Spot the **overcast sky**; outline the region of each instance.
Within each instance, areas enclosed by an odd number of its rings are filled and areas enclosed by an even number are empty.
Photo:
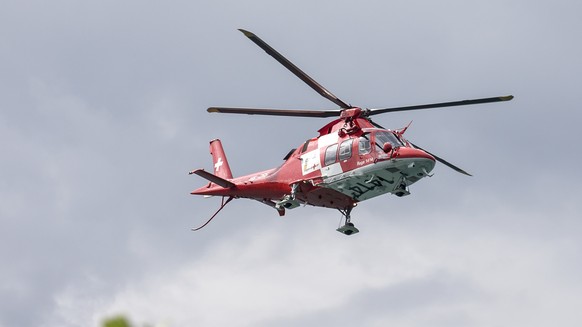
[[[578,1],[205,1],[5,1],[0,4],[0,327],[98,326],[104,318],[123,313],[136,323],[172,326],[579,326],[582,322],[582,208],[580,192],[582,73],[582,4]],[[437,164],[434,176],[412,185],[410,197],[384,196],[361,203],[351,215],[361,233],[348,237],[335,231],[342,215],[336,211],[310,207],[292,209],[281,219],[274,210],[255,201],[235,200],[206,228],[196,233],[189,231],[211,217],[220,200],[190,196],[189,192],[206,182],[186,172],[196,168],[211,169],[208,140],[221,138],[235,176],[278,166],[287,152],[316,134],[328,120],[207,114],[207,106],[228,106],[335,109],[335,105],[317,94],[237,31],[237,27],[253,31],[339,97],[357,106],[375,108],[514,94],[512,102],[384,115],[375,120],[388,128],[400,128],[412,121],[407,138],[475,175],[470,178]]]

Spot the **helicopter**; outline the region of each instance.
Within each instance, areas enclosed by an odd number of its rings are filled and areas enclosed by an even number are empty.
[[[204,224],[191,230],[199,230],[206,226],[231,200],[242,198],[255,200],[274,208],[281,217],[289,210],[306,205],[336,209],[341,213],[343,224],[336,230],[346,235],[351,235],[359,232],[351,220],[352,210],[361,202],[385,194],[391,194],[400,197],[410,195],[409,186],[426,177],[430,177],[435,164],[439,162],[464,175],[472,176],[459,167],[407,140],[404,135],[409,126],[395,130],[387,129],[372,121],[371,116],[392,112],[429,109],[509,101],[513,99],[513,95],[399,107],[370,109],[354,106],[340,99],[296,66],[255,34],[243,29],[238,30],[319,94],[340,107],[335,110],[274,109],[219,107],[209,107],[206,112],[217,113],[300,117],[334,119],[318,130],[319,135],[308,139],[284,157],[284,162],[278,167],[235,178],[232,173],[220,139],[210,140],[210,152],[213,162],[213,172],[197,169],[189,172],[207,180],[208,184],[191,192],[192,195],[221,196],[222,200],[219,208]]]

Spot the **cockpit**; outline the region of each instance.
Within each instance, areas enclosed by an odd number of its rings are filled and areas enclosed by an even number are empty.
[[[384,144],[389,143],[391,144],[392,148],[406,146],[406,141],[401,139],[393,133],[388,131],[373,131],[373,132],[365,134],[359,138],[359,154],[362,155],[369,153],[374,149],[379,152],[383,150]]]
[[[394,133],[386,131],[378,131],[374,133],[376,145],[381,148],[386,143],[390,143],[394,149],[405,145],[403,143]]]

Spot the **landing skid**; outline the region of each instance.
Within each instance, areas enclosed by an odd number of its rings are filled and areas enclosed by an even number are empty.
[[[351,212],[353,208],[354,207],[350,207],[344,210],[338,209],[342,214],[345,219],[345,221],[344,225],[335,230],[339,232],[346,235],[351,235],[359,232],[359,230],[355,227],[353,223],[351,223]]]

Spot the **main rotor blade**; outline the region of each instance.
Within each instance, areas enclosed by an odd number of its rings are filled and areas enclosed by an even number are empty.
[[[247,108],[240,108],[218,107],[211,107],[206,110],[210,113],[224,113],[237,114],[260,115],[280,116],[303,117],[315,117],[319,118],[334,117],[339,116],[341,111],[339,110],[334,110],[320,111],[314,110],[292,109],[269,109]]]
[[[412,146],[425,152],[436,158],[434,159],[438,161],[458,172],[469,176],[473,176],[462,169],[435,155],[411,142],[409,142]],[[370,123],[376,127],[382,129],[387,129],[382,126],[370,120],[369,121]]]
[[[390,112],[413,110],[427,109],[468,105],[497,102],[505,101],[509,101],[513,99],[512,94],[507,96],[503,96],[487,98],[449,102],[420,105],[400,107],[377,109],[369,109],[368,116]]]
[[[247,37],[289,70],[321,95],[336,104],[342,108],[351,108],[351,106],[340,99],[313,79],[265,42],[253,33],[242,29],[238,29]]]
[[[410,142],[414,147],[426,152],[432,156],[438,161],[452,169],[460,173],[464,174],[468,176],[473,176],[462,169],[454,165],[430,152]]]

